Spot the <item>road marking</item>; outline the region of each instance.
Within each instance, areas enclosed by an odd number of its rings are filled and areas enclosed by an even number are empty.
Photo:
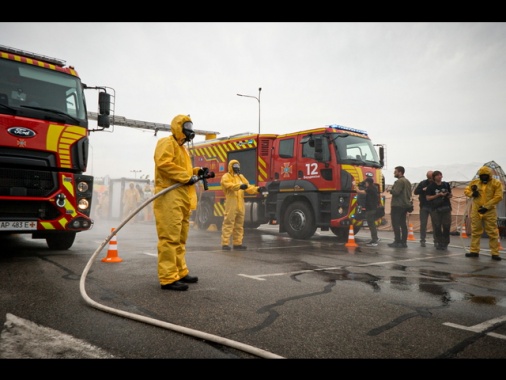
[[[402,262],[417,261],[425,260],[435,258],[442,258],[442,255],[435,255],[426,257],[412,258],[399,260],[395,260],[379,262],[360,264],[343,265],[336,267],[316,268],[316,269],[296,271],[292,272],[285,272],[266,274],[253,275],[241,274],[237,274],[240,276],[257,280],[261,281],[265,281],[264,277],[271,277],[287,275],[292,275],[320,271],[326,271],[346,268],[355,267],[365,267],[372,266],[385,265]],[[461,255],[461,253],[457,254],[451,254],[443,257],[449,257],[454,256]]]
[[[500,317],[492,319],[476,325],[469,327],[448,322],[442,324],[444,325],[464,330],[471,331],[476,333],[480,333],[492,327],[497,324],[502,323],[506,321],[506,315]],[[486,333],[486,335],[497,338],[501,339],[506,340],[506,335],[494,333],[495,332]]]

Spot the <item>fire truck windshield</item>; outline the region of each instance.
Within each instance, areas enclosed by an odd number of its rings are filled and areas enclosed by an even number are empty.
[[[0,102],[11,110],[16,110],[17,116],[34,117],[40,118],[43,116],[48,119],[55,118],[59,121],[63,118],[63,122],[87,126],[85,101],[81,82],[79,78],[60,71],[40,67],[16,61],[0,59]],[[2,107],[0,111],[8,108]]]
[[[346,133],[348,134],[334,134],[331,138],[335,145],[336,149],[336,155],[341,163],[359,164],[376,167],[381,167],[378,154],[372,143],[369,139]]]

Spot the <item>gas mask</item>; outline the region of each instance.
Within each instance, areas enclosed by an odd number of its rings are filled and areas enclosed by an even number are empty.
[[[488,182],[490,178],[489,174],[481,174],[480,176],[479,174],[480,181],[485,184],[487,184],[487,182]]]
[[[193,123],[190,121],[186,121],[188,122],[183,123],[183,127],[182,131],[185,137],[185,142],[189,142],[193,140],[195,136],[195,134],[193,130]]]
[[[238,164],[233,164],[232,167],[233,171],[235,174],[239,174],[240,172],[240,165]]]

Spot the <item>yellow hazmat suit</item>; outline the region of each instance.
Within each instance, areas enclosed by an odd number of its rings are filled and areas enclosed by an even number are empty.
[[[222,226],[222,233],[221,238],[222,246],[229,246],[231,235],[232,241],[234,247],[243,247],[242,244],[244,233],[244,220],[245,216],[244,197],[244,192],[251,194],[259,192],[259,186],[250,185],[247,180],[242,174],[234,172],[233,165],[240,165],[238,160],[231,160],[228,165],[228,172],[223,175],[221,181],[221,186],[226,198],[225,201],[224,220]],[[246,189],[240,190],[243,184],[247,185]]]
[[[188,275],[189,271],[185,260],[186,248],[186,243],[189,231],[190,212],[197,207],[197,196],[195,186],[191,185],[184,185],[167,192],[153,201],[153,207],[158,237],[158,276],[161,285],[171,284]],[[188,115],[178,115],[171,122],[171,136],[159,139],[154,152],[155,170],[155,194],[166,188],[178,183],[187,184],[193,175],[197,175],[200,168],[193,168],[190,157],[184,143],[186,137],[183,132],[183,123],[192,121]]]
[[[489,238],[489,247],[493,256],[499,256],[499,248],[496,205],[503,199],[503,190],[502,183],[497,179],[492,177],[492,169],[486,166],[482,166],[478,171],[478,175],[488,174],[489,178],[486,183],[478,178],[473,179],[464,190],[464,194],[468,197],[471,197],[473,202],[470,214],[471,222],[471,234],[470,253],[478,254],[480,251],[480,240],[484,229]],[[476,186],[479,196],[473,198],[473,186]],[[488,210],[482,214],[477,211],[482,207]]]
[[[129,183],[129,188],[125,189],[123,195],[123,218],[124,218],[131,214],[137,207],[140,203],[141,199],[138,191],[135,187],[133,182]]]

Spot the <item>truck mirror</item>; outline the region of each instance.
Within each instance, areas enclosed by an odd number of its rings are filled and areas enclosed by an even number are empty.
[[[100,92],[99,95],[99,114],[104,115],[110,115],[111,103],[111,95],[105,92]]]
[[[97,118],[97,125],[101,127],[108,128],[110,127],[110,119],[109,115],[99,114]]]

